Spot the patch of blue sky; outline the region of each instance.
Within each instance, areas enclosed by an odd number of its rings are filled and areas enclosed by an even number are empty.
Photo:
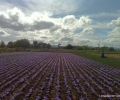
[[[87,13],[88,11],[89,14],[103,12],[111,12],[119,10],[120,9],[119,5],[120,7],[120,0],[115,0],[113,3],[113,0],[95,0],[94,3],[93,1],[89,7],[86,7],[88,8],[83,11]]]
[[[119,17],[109,17],[105,16],[107,17],[98,17],[100,18],[96,17],[89,17],[95,22],[99,22],[100,23],[105,22],[103,23],[107,22],[105,23],[110,23],[112,19],[113,20],[115,20]]]
[[[94,33],[97,34],[97,33],[106,35],[113,29],[108,29],[110,28],[106,29],[96,28],[95,30],[94,28]]]
[[[90,1],[92,2],[88,1],[85,0],[83,4],[84,5],[84,9],[82,10],[78,10],[74,13],[76,16],[85,15],[89,15],[96,14],[97,16],[97,14],[105,12],[110,13],[115,13],[120,10],[120,0],[115,0],[113,3],[113,0],[92,0]]]
[[[94,39],[101,40],[103,40],[108,39],[108,33],[112,30],[110,29],[95,29],[94,32]]]

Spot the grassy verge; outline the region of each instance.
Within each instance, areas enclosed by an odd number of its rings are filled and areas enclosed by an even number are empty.
[[[113,58],[114,57],[100,58],[101,51],[91,51],[91,50],[89,50],[88,51],[87,50],[85,51],[85,50],[72,50],[68,52],[73,53],[73,54],[79,55],[79,56],[82,56],[86,58],[91,59],[91,60],[97,61],[107,65],[112,66],[117,68],[120,68],[120,58]],[[115,51],[115,52],[109,52],[109,51],[106,51],[105,54],[118,54],[120,56],[120,52]],[[95,54],[98,54],[98,55],[95,55]],[[98,56],[99,55],[99,56]]]

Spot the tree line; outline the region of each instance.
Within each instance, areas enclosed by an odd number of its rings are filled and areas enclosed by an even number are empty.
[[[74,46],[70,44],[67,45],[63,48],[66,49],[71,49],[84,50],[105,50],[114,51],[115,50],[114,47],[109,47],[105,46],[101,47],[90,47],[87,45],[78,46]]]
[[[8,47],[9,48],[19,48],[20,47],[25,49],[28,48],[36,48],[34,49],[41,48],[45,48],[43,49],[48,48],[48,49],[51,48],[51,44],[42,42],[39,42],[35,40],[34,42],[33,40],[33,44],[30,43],[28,39],[19,39],[21,40],[11,41],[6,44],[5,45],[4,41],[0,41],[0,48]]]
[[[5,45],[4,41],[0,41],[0,48],[6,48],[4,47],[11,48],[16,48],[16,51],[21,51],[21,49],[24,50],[27,48],[32,48],[36,49],[40,48],[45,49],[45,48],[50,49],[52,47],[51,44],[42,42],[38,42],[37,40],[34,40],[32,44],[30,43],[28,39],[18,39],[20,40],[12,41],[11,41],[6,44]],[[85,50],[91,50],[89,49],[94,50],[107,50],[114,51],[114,48],[112,47],[105,47],[107,46],[99,47],[94,47],[90,48],[90,47],[86,45],[80,46],[74,46],[70,44],[66,45],[63,49],[70,49]],[[59,45],[58,48],[60,47]]]
[[[41,48],[45,49],[46,48],[50,49],[51,48],[51,44],[42,42],[34,41],[33,42],[33,46],[32,44],[33,48]]]

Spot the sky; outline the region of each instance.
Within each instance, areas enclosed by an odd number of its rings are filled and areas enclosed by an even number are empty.
[[[3,42],[8,43],[10,41],[17,41],[15,40],[26,38],[27,40],[28,38],[31,43],[35,40],[42,42],[49,43],[53,45],[58,45],[59,43],[62,45],[72,44],[73,45],[85,45],[97,47],[100,46],[116,47],[120,48],[120,0],[0,0],[0,40],[5,41]]]

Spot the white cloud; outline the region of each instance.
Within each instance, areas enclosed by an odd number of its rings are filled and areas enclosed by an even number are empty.
[[[24,14],[21,10],[17,8],[13,8],[12,10],[8,10],[5,12],[0,12],[0,27],[2,28],[6,28],[11,29],[15,31],[32,31],[36,30],[49,29],[54,26],[54,23],[47,20],[44,18],[48,18],[49,15],[45,13],[40,13],[42,14],[38,13],[33,13],[37,16],[35,17],[33,14],[30,16],[29,17]]]
[[[46,12],[35,12],[28,14],[25,13],[21,10],[16,7],[15,8],[7,10],[8,11],[1,11],[0,14],[0,28],[1,30],[5,30],[6,32],[10,32],[11,40],[13,35],[15,39],[27,38],[31,41],[37,39],[35,40],[40,40],[44,42],[49,42],[53,44],[61,43],[61,44],[65,45],[70,43],[71,44],[79,45],[84,44],[91,45],[93,40],[93,38],[91,38],[90,39],[91,33],[93,37],[94,30],[92,26],[93,24],[93,20],[88,16],[80,16],[79,18],[75,18],[77,17],[73,15],[67,15],[63,17],[54,18],[52,13]],[[77,35],[73,32],[78,28],[84,31],[82,31],[82,32]],[[16,36],[15,34],[16,32]],[[9,30],[11,31],[8,31]]]
[[[119,27],[120,27],[120,17],[116,20],[112,20],[108,25],[108,26]]]
[[[80,17],[79,21],[79,25],[82,26],[88,25],[92,23],[92,19],[89,18],[89,16],[84,16]]]
[[[87,27],[89,28],[84,28],[80,35],[88,35],[93,34],[93,30],[94,32],[93,28],[91,28]]]
[[[120,40],[120,27],[117,27],[114,29],[109,33],[108,34],[109,37],[114,38],[119,38]]]
[[[76,28],[88,25],[92,23],[92,19],[89,18],[89,16],[84,16],[80,17],[80,19],[75,18],[75,16],[73,15],[68,15],[62,18],[52,18],[52,14],[48,12],[34,12],[30,15],[28,15],[24,14],[21,10],[15,7],[15,8],[2,12],[0,12],[0,27],[3,28],[11,29],[15,31],[32,31],[37,30],[50,29],[50,31],[55,31],[59,29],[59,28],[63,28],[71,30],[76,29]]]
[[[78,19],[73,15],[68,15],[61,18],[56,18],[52,17],[52,14],[48,12],[34,12],[29,15],[27,15],[24,13],[19,9],[15,7],[15,8],[7,10],[8,11],[0,12],[0,27],[1,29],[15,31],[18,35],[14,36],[17,38],[15,39],[27,38],[31,41],[34,39],[48,42],[55,43],[55,42],[58,43],[67,44],[70,42],[74,43],[76,38],[75,37],[74,33],[73,33],[75,29],[79,28],[84,29],[82,33],[86,34],[87,35],[91,33],[92,33],[92,28],[85,28],[92,23],[92,19],[89,18],[89,16],[82,16]],[[12,37],[12,33],[11,31],[11,35]]]
[[[76,20],[77,21],[74,15],[68,15],[64,17],[63,20],[64,25],[72,25],[76,24]]]
[[[115,47],[120,47],[119,42],[120,44],[120,17],[116,20],[112,20],[108,25],[109,27],[113,27],[113,30],[112,31],[108,33],[108,39],[109,43],[110,43]]]
[[[68,15],[64,17],[63,16],[62,22],[64,23],[61,24],[63,28],[70,29],[72,31],[73,31],[77,28],[82,28],[87,26],[91,24],[92,23],[92,19],[89,18],[89,16],[82,16],[78,19],[73,15]]]

